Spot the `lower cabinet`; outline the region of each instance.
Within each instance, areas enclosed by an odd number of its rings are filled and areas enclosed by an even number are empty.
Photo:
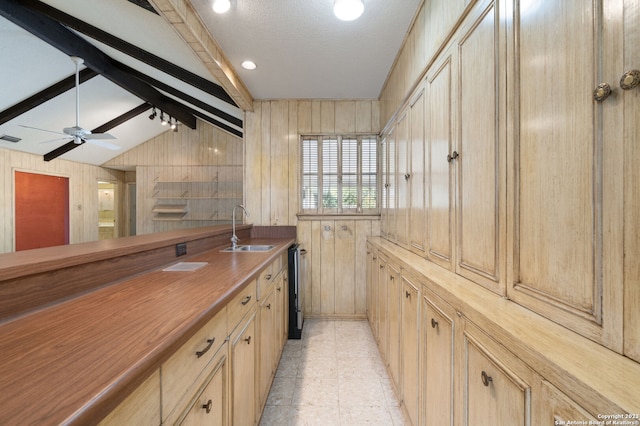
[[[381,310],[376,317],[369,317],[370,322],[379,319],[377,327],[381,354],[389,372],[395,390],[409,424],[430,426],[457,425],[518,425],[605,424],[597,413],[615,413],[624,416],[624,412],[615,402],[598,396],[598,392],[612,390],[612,382],[601,388],[576,391],[574,386],[581,379],[577,376],[568,376],[563,371],[554,383],[545,374],[553,375],[560,365],[566,368],[566,359],[561,359],[565,364],[555,364],[550,361],[527,362],[528,352],[522,355],[532,343],[528,340],[533,334],[524,336],[522,340],[509,336],[499,322],[489,321],[471,308],[464,312],[467,297],[479,297],[465,292],[462,283],[453,281],[450,287],[460,295],[461,299],[450,297],[445,287],[438,284],[418,267],[414,268],[402,259],[407,250],[370,247],[371,251],[377,249],[377,257],[385,262],[369,262],[368,276],[378,284],[370,304]],[[477,303],[490,303],[489,298],[498,298],[484,289]],[[499,299],[495,304],[504,307],[505,301]],[[545,334],[540,338],[543,342],[550,337]],[[437,266],[433,276],[442,272]],[[631,413],[625,419],[636,420]],[[499,317],[507,321],[502,313]],[[508,321],[518,321],[510,317]]]
[[[464,425],[519,425],[526,426],[539,423],[532,422],[531,416],[532,396],[532,387],[537,381],[536,375],[530,370],[518,359],[504,348],[467,321],[464,325],[462,347],[459,353],[461,357],[459,364],[462,368],[458,372],[458,379],[461,384],[461,394],[460,414]]]
[[[182,420],[177,423],[186,426],[222,426],[228,424],[228,403],[227,399],[228,373],[228,349],[226,343],[218,352],[213,363],[213,369],[205,382],[205,386],[195,399]]]
[[[419,370],[419,347],[420,293],[418,285],[414,278],[402,276],[401,313],[402,342],[401,351],[402,377],[402,401],[413,424],[418,424],[419,408],[419,393],[420,389]]]
[[[421,424],[428,426],[438,426],[453,425],[454,391],[454,335],[455,331],[454,320],[456,314],[453,308],[423,287],[422,292],[421,315],[421,339],[420,362],[422,366],[421,383],[422,395],[421,399],[422,405],[421,411],[422,419]]]
[[[288,334],[286,271],[287,264],[283,257],[266,266],[258,278],[249,283],[219,312],[184,344],[154,373],[102,421],[101,425],[229,425],[250,426],[258,423]]]
[[[256,422],[256,354],[256,314],[255,311],[249,314],[248,318],[231,337],[230,345],[231,389],[231,408],[232,424],[237,425],[254,425]]]

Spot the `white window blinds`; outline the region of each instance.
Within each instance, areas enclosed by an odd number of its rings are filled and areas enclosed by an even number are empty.
[[[301,199],[302,213],[313,214],[378,214],[378,174],[378,138],[374,135],[370,136],[305,136],[301,137],[302,147],[302,178]]]

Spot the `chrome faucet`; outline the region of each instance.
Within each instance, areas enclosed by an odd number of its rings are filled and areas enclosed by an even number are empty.
[[[249,218],[249,214],[243,205],[236,205],[238,206],[234,206],[232,213],[232,235],[231,240],[232,246],[232,250],[236,250],[237,246],[238,238],[236,234],[236,229],[235,212],[237,207],[240,207],[244,212],[247,218],[248,216]]]

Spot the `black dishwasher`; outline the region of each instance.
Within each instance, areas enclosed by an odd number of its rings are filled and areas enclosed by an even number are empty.
[[[299,244],[293,244],[288,250],[289,302],[289,320],[288,339],[300,339],[302,332],[304,318],[303,313],[304,302],[303,293],[303,284],[301,280],[302,276],[301,271],[301,250]]]

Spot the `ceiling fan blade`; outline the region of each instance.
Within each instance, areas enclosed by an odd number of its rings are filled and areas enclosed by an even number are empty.
[[[24,128],[37,130],[52,133],[62,135],[64,135],[64,133],[59,132],[50,130],[33,127],[31,126],[19,125],[19,126]]]
[[[86,142],[101,147],[112,150],[118,150],[122,149],[122,147],[111,143],[100,140],[97,140],[85,139]]]
[[[89,133],[84,136],[84,139],[89,140],[109,140],[116,139],[115,137],[110,134],[106,133]]]
[[[69,137],[64,137],[62,138],[58,138],[56,139],[39,142],[41,144],[45,144],[57,142],[62,141],[67,141],[72,139]]]

